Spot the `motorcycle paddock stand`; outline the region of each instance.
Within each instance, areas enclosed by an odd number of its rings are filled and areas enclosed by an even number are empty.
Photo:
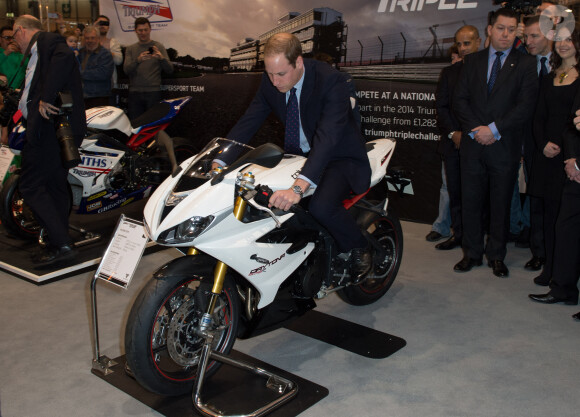
[[[275,374],[248,362],[236,360],[220,353],[211,350],[211,348],[214,337],[213,332],[201,330],[197,333],[205,339],[202,349],[198,366],[196,378],[196,382],[192,396],[193,403],[196,410],[202,415],[214,417],[226,417],[226,415],[221,413],[215,406],[203,402],[201,395],[206,369],[210,361],[210,359],[216,361],[248,371],[262,377],[267,378],[266,388],[276,392],[280,395],[271,402],[265,404],[252,412],[246,412],[233,415],[227,415],[227,417],[247,416],[252,417],[257,417],[262,416],[274,410],[295,397],[298,391],[298,385],[294,382],[283,377]]]
[[[81,234],[81,239],[74,242],[74,246],[77,247],[84,246],[98,241],[102,238],[100,234],[91,232],[79,226],[73,225],[69,225],[70,229]]]
[[[100,354],[99,342],[98,319],[97,307],[96,284],[99,276],[96,273],[90,284],[91,292],[91,306],[93,329],[94,344],[93,351],[92,370],[97,372],[105,376],[114,372],[110,369],[118,363],[105,356]]]
[[[78,248],[79,247],[94,243],[100,241],[102,236],[100,234],[91,232],[79,226],[69,224],[69,229],[81,235],[80,239],[74,241],[73,245]],[[39,245],[43,247],[47,245],[46,238],[46,232],[44,228],[39,232],[38,241]]]

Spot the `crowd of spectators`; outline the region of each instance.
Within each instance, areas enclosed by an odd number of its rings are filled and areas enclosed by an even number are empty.
[[[438,217],[426,239],[435,242],[447,237],[446,241],[435,245],[440,251],[462,247],[464,257],[454,267],[455,272],[467,272],[481,264],[485,255],[494,275],[507,278],[510,272],[504,262],[507,242],[515,240],[519,247],[530,247],[533,256],[523,267],[528,270],[541,272],[532,281],[539,286],[550,286],[547,294],[529,294],[532,300],[546,304],[561,303],[576,305],[578,301],[578,279],[580,275],[580,172],[576,159],[580,153],[580,32],[578,26],[555,25],[550,34],[542,33],[539,14],[557,6],[550,2],[542,2],[535,16],[526,16],[521,22],[512,10],[501,9],[492,14],[486,33],[485,49],[478,51],[481,40],[475,26],[462,26],[455,34],[456,49],[450,50],[450,57],[460,60],[442,71],[436,94],[437,117],[442,139],[439,149],[443,159],[443,184]],[[525,174],[522,182],[518,177],[519,171]]]
[[[67,44],[77,58],[81,75],[86,108],[107,105],[114,105],[115,101],[112,96],[113,89],[117,87],[117,67],[122,65],[129,78],[129,115],[132,120],[162,99],[161,88],[161,73],[171,74],[173,70],[173,66],[162,43],[151,39],[151,24],[146,18],[137,18],[135,24],[135,30],[138,40],[135,44],[128,46],[125,59],[120,42],[116,39],[108,36],[110,21],[107,16],[100,15],[92,25],[77,23],[73,24],[65,22],[59,14],[56,20],[56,32],[63,36]],[[0,74],[5,75],[11,88],[22,89],[28,59],[14,40],[12,26],[5,26],[0,29]]]

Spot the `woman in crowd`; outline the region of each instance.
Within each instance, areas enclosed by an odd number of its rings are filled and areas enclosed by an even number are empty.
[[[551,60],[552,72],[542,80],[538,102],[534,120],[534,137],[537,146],[533,158],[528,193],[533,196],[540,198],[543,206],[543,224],[546,255],[546,261],[541,274],[533,280],[538,285],[547,286],[552,278],[554,256],[555,226],[560,208],[560,202],[565,179],[563,152],[563,134],[567,125],[576,93],[580,84],[579,78],[580,68],[580,33],[576,27],[571,35],[567,29],[560,30],[555,40]]]

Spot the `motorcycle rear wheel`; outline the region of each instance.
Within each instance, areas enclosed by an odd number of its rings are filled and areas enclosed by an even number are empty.
[[[185,138],[179,137],[174,137],[173,140],[174,150],[177,162],[179,164],[189,158],[197,154],[202,149],[198,146],[195,146],[192,141]]]
[[[144,160],[144,170],[147,183],[156,187],[172,173],[172,167],[166,151],[162,147],[158,147],[150,157]],[[177,164],[180,165],[182,162],[198,153],[197,147],[193,145],[191,141],[181,137],[174,137],[172,141]]]
[[[386,216],[373,213],[367,213],[363,223],[365,230],[373,236],[383,248],[385,255],[382,259],[377,259],[376,251],[373,260],[373,267],[369,273],[367,278],[357,285],[350,285],[337,292],[339,296],[343,301],[353,305],[365,305],[370,304],[378,300],[389,290],[397,275],[401,263],[403,250],[403,236],[400,221],[394,214],[388,212]]]
[[[24,239],[34,239],[38,238],[41,228],[37,222],[30,208],[25,203],[18,188],[19,180],[19,175],[12,175],[4,184],[0,193],[0,219],[2,224],[9,234]]]
[[[137,381],[146,389],[157,394],[169,396],[177,396],[192,392],[194,384],[203,340],[192,331],[197,326],[207,306],[212,287],[213,269],[209,266],[188,277],[178,276],[165,276],[152,279],[141,291],[131,309],[128,319],[125,334],[125,347],[127,364]],[[240,308],[234,280],[226,276],[223,290],[213,314],[213,328],[223,327],[214,340],[213,350],[226,354],[230,352],[236,339]],[[215,373],[222,364],[214,361],[209,363],[206,369],[206,378]]]

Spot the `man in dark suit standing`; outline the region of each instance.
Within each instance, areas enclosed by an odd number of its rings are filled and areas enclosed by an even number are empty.
[[[479,48],[481,41],[478,30],[475,26],[466,25],[457,30],[454,38],[458,49],[459,56],[461,60],[447,67],[442,70],[436,92],[437,123],[441,134],[441,140],[439,146],[439,151],[443,158],[448,194],[449,192],[450,211],[453,231],[453,235],[445,241],[436,245],[436,249],[449,250],[462,245],[461,189],[460,166],[459,148],[462,134],[460,125],[453,111],[453,95],[463,64],[463,59],[466,55],[476,52]]]
[[[70,201],[67,179],[68,170],[63,166],[54,121],[49,117],[59,112],[56,104],[58,92],[71,91],[73,103],[71,122],[73,135],[78,145],[86,133],[86,127],[81,80],[77,61],[71,49],[67,46],[64,38],[58,34],[42,32],[41,22],[33,16],[25,15],[16,19],[13,27],[15,40],[22,50],[30,52],[30,58],[27,68],[25,82],[19,106],[26,124],[26,143],[22,152],[22,167],[19,187],[23,198],[32,210],[37,220],[48,233],[49,245],[33,257],[33,261],[40,265],[47,265],[72,259],[76,256],[68,232],[68,220]]]
[[[490,47],[466,57],[455,93],[455,113],[462,127],[463,133],[460,152],[462,188],[463,242],[464,258],[453,267],[456,272],[464,272],[482,264],[484,249],[482,216],[487,196],[489,196],[490,218],[489,232],[485,253],[495,276],[507,277],[509,272],[503,261],[506,254],[506,244],[509,227],[509,208],[521,153],[522,141],[522,130],[525,124],[530,122],[534,109],[538,88],[535,59],[515,50],[513,46],[518,21],[515,13],[508,9],[500,9],[492,15],[487,31],[490,42]]]
[[[285,152],[295,154],[305,154],[307,158],[299,176],[289,190],[277,190],[270,199],[270,206],[286,210],[300,201],[304,192],[310,187],[317,187],[309,204],[309,211],[334,237],[341,252],[350,252],[351,275],[359,280],[369,271],[372,262],[370,249],[366,240],[356,223],[341,203],[351,192],[362,193],[368,189],[370,182],[370,167],[364,144],[364,139],[354,118],[350,102],[348,85],[340,73],[323,62],[303,59],[300,41],[292,34],[280,33],[273,36],[267,41],[264,51],[265,71],[257,94],[246,112],[226,137],[247,144],[272,111],[285,125]]]

